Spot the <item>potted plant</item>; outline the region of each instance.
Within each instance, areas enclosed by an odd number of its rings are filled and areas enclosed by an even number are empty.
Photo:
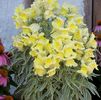
[[[95,38],[93,34],[89,34],[88,30],[86,26],[83,21],[83,17],[79,14],[77,8],[73,6],[66,3],[65,3],[61,6],[59,5],[58,0],[35,0],[31,6],[31,7],[26,9],[21,5],[17,8],[15,13],[13,17],[14,20],[17,28],[20,29],[20,33],[14,37],[13,45],[14,47],[13,51],[12,51],[14,55],[13,58],[13,69],[15,72],[15,80],[18,85],[18,86],[15,92],[15,97],[20,97],[19,100],[92,100],[91,93],[95,95],[98,94],[96,90],[96,87],[89,81],[94,75],[92,70],[97,69],[97,65],[94,58],[95,58],[93,52],[95,51],[96,45],[96,41],[93,39]]]

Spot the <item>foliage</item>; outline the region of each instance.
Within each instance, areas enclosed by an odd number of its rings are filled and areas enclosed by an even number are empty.
[[[24,52],[19,51],[16,49],[13,50],[14,55],[15,55],[13,59],[13,66],[14,66],[12,70],[15,72],[15,80],[18,85],[18,86],[15,92],[15,96],[16,98],[20,96],[21,96],[21,100],[56,100],[91,100],[91,96],[90,92],[91,93],[95,95],[99,93],[96,92],[96,87],[90,82],[87,80],[92,80],[93,73],[88,79],[76,73],[74,75],[74,73],[76,69],[70,68],[66,69],[68,68],[63,67],[62,70],[57,70],[57,74],[52,77],[44,77],[46,76],[41,77],[33,74],[33,70],[32,72],[33,67],[31,63],[33,60],[33,58],[28,54],[29,48],[26,48]]]
[[[97,94],[95,87],[92,83],[89,82],[87,77],[91,77],[92,74],[94,69],[97,69],[97,65],[94,58],[94,54],[93,53],[96,47],[96,43],[94,39],[94,35],[88,33],[88,30],[86,26],[83,22],[83,17],[78,14],[78,12],[74,6],[64,3],[62,7],[59,5],[57,0],[36,0],[31,6],[31,8],[25,9],[21,6],[19,6],[16,10],[15,14],[13,17],[15,21],[16,25],[21,31],[18,35],[14,37],[14,41],[13,43],[14,47],[16,47],[13,52],[15,56],[13,59],[14,65],[13,63],[15,74],[15,79],[18,84],[18,88],[17,89],[16,94],[22,93],[22,100],[56,100],[91,100],[90,90],[93,94]]]

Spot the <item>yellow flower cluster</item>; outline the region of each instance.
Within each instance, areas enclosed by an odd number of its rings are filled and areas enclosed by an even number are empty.
[[[62,68],[61,63],[67,68],[69,67],[78,69],[76,73],[81,73],[82,75],[86,77],[90,74],[91,74],[96,67],[97,70],[97,65],[94,59],[91,58],[95,58],[94,57],[93,53],[96,47],[96,43],[94,39],[94,35],[93,34],[89,34],[85,24],[83,22],[83,17],[79,15],[75,7],[67,4],[63,4],[63,6],[59,6],[58,1],[56,0],[35,0],[35,1],[31,6],[31,8],[24,9],[21,5],[16,10],[14,17],[13,17],[16,23],[17,28],[20,28],[21,32],[16,36],[15,35],[13,44],[15,48],[16,46],[18,49],[23,51],[26,46],[30,47],[30,51],[29,53],[33,58],[34,56],[33,66],[33,70],[35,74],[41,76],[45,75],[48,77],[55,75],[57,70],[58,69]]]

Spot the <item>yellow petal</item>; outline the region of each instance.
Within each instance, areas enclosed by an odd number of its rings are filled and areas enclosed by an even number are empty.
[[[35,24],[31,24],[29,28],[31,29],[32,33],[38,32],[40,28],[39,24],[33,23]]]
[[[52,58],[51,57],[47,57],[45,60],[45,68],[49,68],[50,66],[51,64],[52,66]]]
[[[77,63],[72,59],[67,59],[65,65],[66,63],[66,66],[70,67],[68,66],[72,67],[76,67],[77,65]]]
[[[45,69],[38,68],[34,68],[36,69],[34,70],[36,75],[42,76],[45,75],[46,71]]]
[[[61,50],[63,46],[62,41],[59,41],[53,40],[53,44],[52,44],[55,50],[60,51]]]
[[[46,77],[50,77],[56,74],[56,68],[52,69],[47,72],[48,76]]]
[[[66,58],[75,58],[76,57],[76,53],[74,52],[72,48],[65,48],[63,49],[64,55]]]
[[[56,20],[52,22],[53,27],[56,28],[63,27],[64,23],[64,20],[58,17],[55,19]]]
[[[80,70],[78,71],[76,71],[86,77],[88,77],[88,70],[86,65],[82,65]]]

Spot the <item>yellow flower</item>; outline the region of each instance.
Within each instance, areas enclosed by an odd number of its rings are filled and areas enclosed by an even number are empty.
[[[33,70],[35,72],[35,76],[36,75],[42,76],[45,75],[46,71],[43,67],[39,66]]]
[[[72,59],[67,59],[65,64],[67,65],[65,66],[72,67],[76,67],[77,65],[77,63]]]
[[[98,66],[95,60],[92,60],[89,64],[89,66],[93,69],[97,69],[98,70],[97,66],[98,68]]]
[[[38,54],[39,53],[35,50],[32,51],[31,50],[29,54],[33,57],[36,57]]]
[[[24,7],[20,6],[17,8],[16,7],[15,13],[13,17],[14,21],[15,19],[16,27],[18,28],[22,27],[22,26],[27,24],[26,21],[27,23],[28,16],[25,10],[24,11]]]
[[[17,48],[21,51],[23,51],[23,43],[21,42],[14,41],[13,44],[13,46]]]
[[[29,39],[30,44],[31,44],[35,45],[37,41],[37,37],[36,36],[32,34],[31,36],[30,34],[28,41]]]
[[[57,29],[63,27],[64,23],[64,20],[61,18],[57,17],[52,23],[52,26]]]
[[[44,0],[44,4],[46,9],[53,10],[59,7],[58,0]]]
[[[32,32],[33,33],[38,32],[40,28],[39,24],[33,23],[35,24],[31,24],[29,27]]]
[[[68,48],[75,49],[75,43],[74,45],[75,42],[70,40],[66,38],[67,39],[63,41],[64,47],[64,48]]]
[[[48,4],[53,4],[55,2],[53,1],[57,1],[56,0],[52,1],[54,0],[47,0]]]
[[[45,68],[49,68],[52,64],[53,62],[52,57],[47,57],[45,60],[45,66],[44,64]]]
[[[60,52],[58,52],[55,56],[57,59],[64,60],[64,54],[61,50]]]
[[[23,11],[23,12],[19,14],[19,18],[20,17],[22,21],[26,22],[28,20],[28,16],[26,12]]]
[[[47,52],[48,53],[52,53],[53,51],[52,46],[49,42],[45,44],[44,47],[44,48]]]
[[[73,39],[78,41],[82,41],[82,33],[79,31],[78,31],[74,33]]]
[[[77,53],[76,58],[77,60],[81,60],[84,53],[82,50],[76,50],[76,55]]]
[[[92,73],[94,69],[98,69],[97,66],[96,62],[94,61],[96,60],[92,60],[92,61],[87,64],[88,63],[82,63],[81,70],[77,71],[86,77],[88,77],[88,75]]]
[[[21,13],[24,9],[24,7],[21,3],[15,10],[15,14]]]
[[[74,17],[76,18],[74,19],[77,24],[79,25],[84,24],[83,21],[83,17],[81,16],[76,16],[78,17]]]
[[[51,10],[46,10],[48,11],[45,11],[44,15],[45,19],[52,18],[50,17],[55,17],[55,16]]]
[[[76,53],[74,52],[72,48],[65,48],[63,49],[64,55],[64,57],[69,58],[75,58],[76,57]]]
[[[57,68],[58,69],[60,65],[59,64],[60,60],[55,57],[55,55],[49,55],[49,56],[45,58],[45,63],[44,67],[47,68]]]
[[[35,18],[36,17],[36,13],[35,9],[30,8],[26,8],[28,9],[25,9],[26,13],[27,14],[29,19]]]
[[[84,46],[82,42],[79,42],[75,41],[74,44],[76,46],[74,46],[76,50],[84,50],[85,47]]]
[[[30,31],[29,27],[23,26],[22,29],[22,34],[25,34],[29,36],[31,33],[31,29]]]
[[[69,35],[67,30],[63,31],[62,32],[60,28],[59,31],[57,31],[52,34],[51,33],[51,37],[57,40],[62,40],[66,39],[67,40],[71,40],[72,37]],[[66,33],[64,32],[67,31]]]
[[[74,6],[70,5],[67,3],[63,3],[62,8],[61,6],[60,14],[62,14],[64,16],[68,16],[71,11],[72,15],[73,13],[77,13],[77,8]]]
[[[77,14],[72,13],[67,15],[69,21],[70,21],[75,18],[75,17]]]
[[[36,50],[42,51],[43,49],[43,44],[39,42],[38,44],[37,42],[37,46],[36,44],[35,49],[38,49]]]
[[[15,23],[17,29],[21,28],[23,28],[21,27],[26,25],[21,19],[17,19]]]
[[[77,71],[79,73],[86,77],[88,77],[88,71],[87,66],[83,64],[81,67],[81,69]]]
[[[27,37],[23,36],[21,40],[22,41],[24,46],[29,46],[30,45],[30,41],[28,41],[29,37]]]
[[[30,11],[32,12],[29,12],[34,14],[31,16],[35,15],[34,16],[34,18],[38,18],[36,17],[40,16],[41,12],[42,14],[42,9],[40,9],[41,5],[42,5],[40,1],[38,1],[38,0],[34,2],[31,6],[31,10]],[[32,17],[32,18],[33,18],[33,17]]]
[[[87,58],[94,57],[94,53],[93,52],[94,50],[90,48],[88,49],[86,49],[85,52],[85,57]]]
[[[95,49],[97,46],[97,44],[95,40],[94,39],[95,37],[92,33],[91,36],[87,44],[86,45],[88,48],[91,47]]]
[[[83,60],[81,61],[83,64],[87,64],[87,65],[92,62],[92,58],[84,56],[81,58]]]
[[[70,21],[67,26],[68,30],[71,32],[75,32],[79,29],[78,28],[76,24],[75,22],[74,24],[74,20],[72,21]]]
[[[53,62],[51,66],[52,67],[58,69],[60,68],[60,62],[61,60],[56,58],[55,55],[53,59],[52,58]]]
[[[56,74],[56,68],[54,68],[52,69],[47,72],[48,76],[46,77],[50,77]]]
[[[15,36],[13,39],[14,41],[13,42],[13,46],[17,48],[22,51],[23,49],[23,45],[24,47],[23,41],[22,43],[19,36]]]
[[[45,60],[45,58],[40,55],[39,56],[35,58],[34,62],[34,66],[36,69],[37,65],[41,65],[44,66]]]
[[[53,44],[52,45],[55,50],[58,51],[62,50],[63,46],[62,41],[59,41],[53,40]]]
[[[67,5],[66,6],[65,8],[65,5],[64,3],[61,8],[60,13],[61,14],[64,16],[66,16],[68,14],[68,10],[67,7],[66,9]]]

